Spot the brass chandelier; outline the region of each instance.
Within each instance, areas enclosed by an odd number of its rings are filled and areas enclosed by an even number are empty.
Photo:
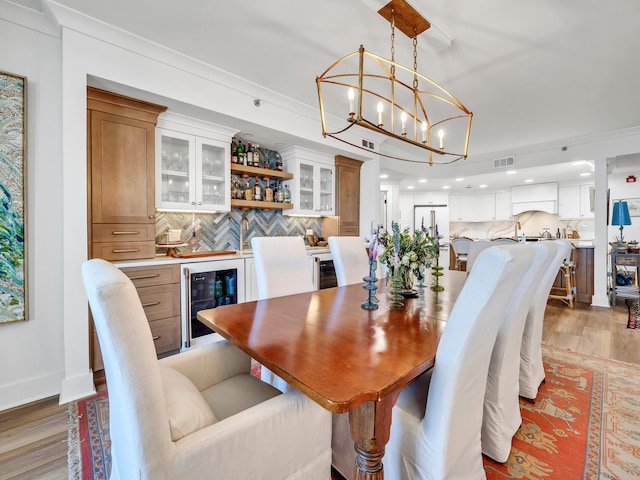
[[[472,114],[458,99],[437,83],[417,71],[417,37],[432,25],[404,0],[392,0],[377,12],[391,23],[391,60],[367,51],[361,44],[359,50],[343,57],[316,78],[323,136],[327,136],[359,148],[367,149],[351,140],[353,136],[342,135],[356,125],[382,134],[428,151],[428,165],[451,163],[467,157]],[[396,62],[394,46],[396,26],[413,41],[413,69]],[[334,109],[343,112],[333,115],[338,118],[346,118],[347,124],[329,133],[325,116],[328,106],[324,100],[330,100]],[[425,160],[415,160],[391,153],[387,154],[380,152],[383,156],[409,162],[425,163]]]

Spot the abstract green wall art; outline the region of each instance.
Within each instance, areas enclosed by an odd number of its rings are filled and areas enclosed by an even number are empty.
[[[25,196],[26,108],[26,99],[27,79],[23,77],[0,71],[0,324],[27,320],[27,314],[25,236]]]

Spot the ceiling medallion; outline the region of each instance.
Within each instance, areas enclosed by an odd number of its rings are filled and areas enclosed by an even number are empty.
[[[454,96],[434,81],[417,72],[417,36],[430,27],[430,23],[404,0],[392,0],[378,11],[391,24],[391,60],[368,51],[361,45],[359,50],[341,58],[316,78],[323,136],[333,138],[359,148],[364,148],[342,135],[355,125],[377,132],[427,151],[426,159],[418,160],[394,154],[379,153],[386,157],[417,163],[442,164],[451,163],[467,157],[470,129],[473,114]],[[413,41],[413,69],[395,62],[394,40],[396,27]],[[346,125],[338,127],[336,131],[328,132],[326,116],[329,101],[335,110],[343,110],[331,116],[346,119]]]

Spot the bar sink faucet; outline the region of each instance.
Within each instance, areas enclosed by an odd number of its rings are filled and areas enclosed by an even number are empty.
[[[245,216],[240,219],[239,228],[239,242],[240,246],[239,249],[241,254],[243,253],[245,244],[246,246],[249,243],[244,241],[243,229],[243,225],[245,226],[245,230],[248,232],[250,225],[248,220]]]

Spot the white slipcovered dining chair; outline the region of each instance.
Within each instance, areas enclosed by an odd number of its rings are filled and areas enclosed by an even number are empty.
[[[514,249],[503,245],[484,251],[477,260],[477,268],[471,272],[451,312],[438,347],[434,367],[419,377],[402,391],[393,410],[390,438],[383,461],[386,480],[445,479],[473,480],[485,478],[481,452],[481,432],[484,398],[491,355],[502,319],[507,315],[510,301],[520,282],[522,272],[529,268],[533,260],[533,251],[529,249]],[[354,472],[354,458],[353,441],[348,452],[349,427],[347,416],[334,417],[332,440],[334,467],[348,479],[352,479]]]
[[[369,274],[369,260],[364,243],[359,237],[353,236],[330,236],[328,241],[332,256],[337,280],[338,286],[342,286],[359,283],[364,283],[363,278]]]
[[[530,268],[522,272],[522,279],[516,291],[513,295],[508,310],[509,314],[504,316],[492,353],[485,396],[482,426],[482,453],[499,462],[506,462],[511,451],[512,439],[522,422],[519,403],[519,383],[521,347],[526,317],[532,303],[532,291],[548,269],[555,255],[557,247],[553,242],[537,242],[533,245],[513,243],[509,248],[532,249],[536,255]]]
[[[308,292],[314,290],[312,275],[312,270],[306,252],[304,241],[299,236],[278,236],[276,237],[254,237],[251,241],[255,264],[259,300],[282,296]],[[277,388],[285,393],[290,387],[285,381],[263,366],[261,370],[261,380]]]
[[[112,464],[110,479],[259,479],[327,479],[330,473],[330,440],[331,418],[329,413],[296,390],[284,394],[250,375],[250,357],[224,340],[159,360],[157,358],[150,328],[136,290],[130,279],[110,263],[98,258],[83,263],[82,274],[104,361],[108,389]]]
[[[479,255],[482,251],[496,245],[491,241],[483,241],[475,241],[470,244],[467,256],[466,269],[467,272],[471,272],[476,261]]]
[[[303,239],[297,236],[278,236],[274,237],[253,237],[251,243],[255,262],[258,292],[258,299],[264,299],[312,291],[314,289],[311,269]]]
[[[532,303],[526,319],[522,340],[519,381],[519,395],[532,401],[536,398],[539,387],[545,378],[545,374],[542,356],[542,339],[544,315],[550,290],[561,264],[569,254],[571,247],[571,242],[567,240],[555,240],[551,242],[558,246],[554,258],[533,292]]]

